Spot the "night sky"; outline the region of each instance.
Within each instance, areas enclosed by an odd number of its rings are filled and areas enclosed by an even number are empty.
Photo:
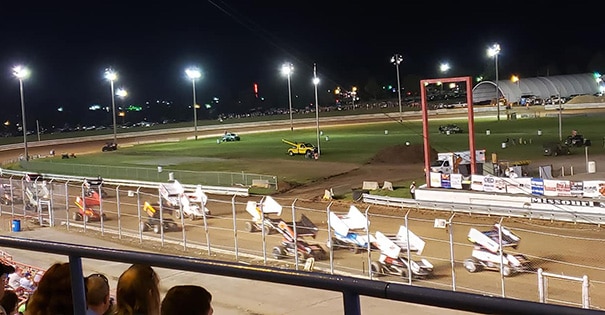
[[[403,85],[417,85],[418,79],[439,77],[439,63],[448,62],[451,66],[448,76],[482,76],[493,80],[495,71],[494,59],[486,56],[487,47],[497,42],[502,48],[499,58],[500,79],[507,79],[513,74],[525,77],[605,71],[605,31],[602,18],[590,12],[604,12],[605,4],[579,5],[575,2],[565,5],[478,1],[422,2],[394,1],[214,1],[154,1],[140,6],[110,1],[82,1],[77,5],[72,3],[24,1],[2,5],[0,12],[0,71],[0,116],[0,120],[20,119],[19,83],[10,69],[20,63],[30,69],[31,77],[24,81],[27,121],[48,119],[57,115],[56,109],[62,106],[74,122],[85,116],[77,114],[92,104],[111,105],[110,85],[103,77],[104,68],[113,67],[120,77],[114,86],[127,88],[129,95],[124,103],[140,105],[157,99],[174,101],[173,106],[185,107],[192,103],[192,85],[183,72],[189,66],[199,66],[204,77],[196,83],[198,103],[205,103],[215,96],[221,100],[216,110],[222,112],[246,111],[258,104],[250,101],[254,82],[258,84],[263,107],[288,107],[287,80],[279,71],[285,61],[293,62],[292,88],[295,109],[314,103],[313,66],[316,62],[322,93],[339,86],[346,90],[356,85],[363,100],[365,84],[372,78],[382,85],[396,84],[396,68],[388,60],[397,52],[405,58],[400,68]]]

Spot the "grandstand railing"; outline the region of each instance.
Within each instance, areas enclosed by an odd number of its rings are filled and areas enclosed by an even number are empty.
[[[600,311],[550,304],[543,304],[534,302],[428,288],[350,277],[303,271],[284,270],[278,268],[251,266],[242,264],[204,259],[188,258],[167,255],[65,243],[5,236],[0,236],[0,246],[36,252],[49,253],[68,256],[72,282],[72,295],[74,302],[74,314],[85,314],[85,296],[82,263],[82,257],[105,261],[146,264],[151,266],[170,269],[269,282],[294,286],[341,292],[343,297],[344,314],[349,315],[361,314],[360,296],[364,296],[471,312],[493,314],[604,314]]]

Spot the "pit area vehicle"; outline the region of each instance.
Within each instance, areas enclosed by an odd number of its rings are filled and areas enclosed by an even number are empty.
[[[205,206],[207,202],[208,198],[202,191],[200,186],[197,187],[195,191],[190,193],[186,192],[184,186],[176,180],[174,180],[168,183],[160,183],[159,187],[159,191],[163,201],[163,205],[168,207],[174,209],[172,214],[175,219],[180,219],[181,216],[190,218],[192,220],[196,220],[202,218],[206,215],[210,215],[210,210]]]
[[[368,249],[368,248],[377,250],[376,238],[367,232],[367,227],[369,223],[366,216],[360,212],[358,208],[353,205],[351,205],[347,214],[339,215],[332,212],[329,213],[329,225],[334,230],[334,234],[329,241],[328,239],[326,246],[329,248],[338,249],[348,249],[356,254]]]
[[[107,142],[102,148],[102,152],[114,151],[117,150],[118,145],[116,144],[118,143],[111,142]]]
[[[569,136],[565,139],[564,144],[569,147],[576,147],[591,146],[591,140],[585,139],[582,135],[578,134],[574,134]]]
[[[160,213],[159,211],[162,207],[158,204],[150,204],[149,202],[145,202],[143,208],[144,211],[148,214],[148,218],[140,223],[141,231],[145,232],[150,230],[157,234],[162,233],[162,229],[165,232],[174,231],[180,231],[179,227],[173,219],[168,217],[160,217]]]
[[[446,124],[448,125],[443,125],[439,126],[439,132],[443,134],[450,134],[459,133],[463,133],[463,131],[460,127],[455,124]]]
[[[280,221],[277,226],[277,231],[281,233],[283,237],[280,245],[274,247],[272,252],[275,259],[282,259],[291,256],[297,256],[299,260],[305,260],[309,258],[313,258],[316,260],[324,260],[328,258],[328,254],[324,248],[321,245],[309,243],[303,238],[306,237],[316,238],[318,231],[317,226],[313,223],[303,214],[300,221],[294,222],[290,222]]]
[[[221,141],[224,142],[240,141],[240,137],[238,134],[230,132],[227,132],[222,136]]]
[[[411,254],[414,253],[421,255],[425,245],[424,241],[404,226],[400,226],[399,232],[395,235],[386,235],[377,230],[376,235],[376,240],[381,253],[378,261],[372,261],[370,268],[373,276],[395,275],[404,279],[409,279],[411,273],[411,279],[425,279],[432,276],[434,266],[426,259],[415,260],[411,258]],[[408,246],[409,248],[409,256],[408,253]]]
[[[546,156],[552,156],[567,155],[571,154],[571,151],[568,145],[560,143],[561,142],[551,142],[543,144],[543,155]]]
[[[297,142],[291,141],[284,139],[281,141],[291,146],[292,147],[288,148],[287,153],[289,156],[300,155],[305,155],[305,157],[309,158],[313,157],[313,156],[315,149],[314,145],[310,143],[306,142]]]
[[[491,230],[485,231],[480,231],[471,227],[467,237],[469,241],[475,245],[472,251],[472,256],[464,260],[463,264],[465,269],[471,273],[478,272],[482,270],[489,270],[500,271],[502,268],[502,275],[508,277],[514,274],[533,270],[530,260],[525,256],[521,254],[512,254],[504,252],[504,248],[510,248],[517,249],[521,238],[508,229],[496,223]],[[502,252],[502,257],[499,253]]]
[[[106,220],[106,215],[104,214],[101,215],[100,211],[95,208],[100,206],[100,199],[99,195],[96,191],[92,191],[88,196],[77,196],[74,202],[78,209],[79,210],[73,213],[73,219],[76,221],[83,221],[87,222],[94,221]]]
[[[444,152],[438,153],[437,160],[433,161],[430,166],[430,171],[435,173],[450,174],[461,174],[464,176],[470,175],[471,167],[471,152],[467,150],[468,151],[448,152]],[[486,149],[481,149],[479,150],[475,150],[475,164],[479,174],[483,172],[483,165],[485,162]]]
[[[282,210],[282,206],[278,203],[270,196],[266,196],[258,203],[254,201],[247,201],[246,210],[252,217],[251,221],[246,222],[245,229],[248,232],[255,232],[264,230],[264,234],[271,234],[277,231],[277,226],[282,220],[278,218],[270,217],[274,214],[280,217]]]

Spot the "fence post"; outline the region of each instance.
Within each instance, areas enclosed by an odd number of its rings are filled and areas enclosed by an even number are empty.
[[[334,239],[333,237],[332,239],[331,225],[331,221],[330,217],[331,209],[332,202],[331,201],[327,207],[326,206],[327,220],[327,230],[328,238],[327,242],[331,245],[328,247],[330,256],[330,274],[334,274],[334,269],[333,252],[335,244]]]
[[[545,296],[544,292],[545,292],[544,286],[543,269],[541,268],[539,268],[537,272],[538,278],[538,284],[539,298],[539,302],[541,303],[545,303]]]
[[[236,207],[236,203],[235,201],[236,197],[235,194],[232,198],[231,202],[233,219],[234,239],[235,254],[235,258],[238,263],[239,261],[239,251],[238,247],[237,228],[237,224]]]
[[[589,309],[590,307],[589,288],[589,283],[588,276],[584,275],[582,279],[582,307],[585,309]]]
[[[453,213],[451,217],[449,219],[447,224],[449,231],[450,254],[451,265],[452,281],[452,290],[456,292],[456,283],[455,262],[454,250],[453,229],[453,223],[452,221],[456,213]]]

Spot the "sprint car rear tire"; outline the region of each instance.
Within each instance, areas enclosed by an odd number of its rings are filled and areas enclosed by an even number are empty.
[[[377,261],[373,261],[370,266],[371,275],[374,277],[383,276],[382,267],[382,265]]]
[[[512,275],[512,269],[508,266],[506,265],[502,267],[502,274],[504,277],[508,277]]]
[[[140,225],[140,229],[142,232],[146,232],[148,229],[147,224],[145,222],[141,222]]]
[[[472,273],[477,272],[481,270],[481,268],[477,261],[473,258],[467,258],[469,259],[465,259],[463,263],[464,268],[470,273]]]
[[[285,248],[284,248],[280,246],[275,246],[272,251],[273,255],[274,258],[280,260],[278,259],[282,259],[286,257],[286,253]]]
[[[82,219],[82,217],[80,213],[78,212],[74,212],[73,216],[73,220],[77,221],[81,221]]]
[[[255,224],[253,222],[247,221],[249,222],[245,222],[245,231],[250,232],[256,232],[257,230]]]
[[[355,254],[359,254],[361,251],[361,249],[359,245],[357,244],[352,244],[351,247],[351,251]]]
[[[161,230],[161,228],[160,224],[154,224],[153,227],[153,232],[157,234],[160,234]]]

